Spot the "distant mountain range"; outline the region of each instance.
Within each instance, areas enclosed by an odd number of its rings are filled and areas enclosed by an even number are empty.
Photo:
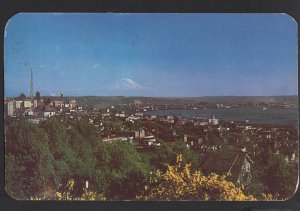
[[[130,103],[145,104],[150,104],[148,103],[159,105],[168,104],[179,105],[197,103],[201,103],[218,104],[241,103],[246,103],[250,102],[255,103],[288,103],[294,105],[298,105],[298,96],[295,95],[291,96],[215,96],[193,97],[140,97],[128,96],[130,97],[124,96],[90,96],[72,97],[77,100],[80,105],[101,106],[109,105],[130,104]]]

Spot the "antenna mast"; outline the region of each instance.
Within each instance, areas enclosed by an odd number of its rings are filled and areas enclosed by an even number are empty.
[[[30,78],[30,82],[29,86],[30,92],[30,98],[33,98],[33,76],[32,69],[31,67]]]

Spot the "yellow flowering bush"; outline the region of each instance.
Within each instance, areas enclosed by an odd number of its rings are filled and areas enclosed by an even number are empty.
[[[176,164],[173,166],[167,164],[167,170],[163,172],[159,170],[151,174],[149,185],[145,186],[144,192],[141,195],[137,196],[137,199],[144,200],[204,200],[233,201],[256,200],[252,195],[247,196],[247,195],[243,193],[243,187],[239,188],[234,185],[233,183],[226,180],[226,176],[220,176],[216,174],[211,174],[207,176],[201,175],[199,171],[191,172],[190,168],[191,164],[182,165],[182,155],[178,155]]]
[[[262,193],[261,196],[261,200],[266,201],[271,201],[278,200],[278,195],[273,196],[272,194],[268,194]]]
[[[30,200],[39,200],[37,201],[42,200],[49,200],[49,199],[45,197],[40,197],[36,196],[34,197],[30,197]]]
[[[84,189],[83,193],[81,196],[77,197],[72,196],[71,191],[72,193],[73,187],[74,189],[75,181],[72,179],[70,179],[67,184],[67,186],[66,191],[62,192],[56,192],[55,195],[55,199],[58,200],[92,200],[90,201],[97,200],[104,200],[106,199],[103,194],[99,194],[95,192]]]

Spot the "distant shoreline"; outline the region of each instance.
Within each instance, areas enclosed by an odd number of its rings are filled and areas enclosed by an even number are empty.
[[[186,110],[182,109],[182,110],[178,109],[174,110],[163,110],[147,111],[142,113],[149,115],[165,116],[170,115],[179,116],[189,118],[212,118],[213,115],[218,119],[225,121],[243,122],[245,123],[247,119],[249,124],[256,124],[290,126],[298,126],[299,122],[299,114],[298,109],[294,108],[271,108],[267,110],[263,110],[257,107],[255,108],[251,108],[232,108],[228,109],[224,108],[216,109],[203,109],[191,110],[193,109]]]
[[[238,103],[242,104],[247,103],[252,104],[275,103],[281,103],[290,105],[293,107],[298,107],[299,101],[298,95],[279,95],[277,96],[213,96],[191,97],[157,97],[135,96],[65,96],[65,98],[72,98],[77,100],[80,105],[88,105],[92,106],[103,105],[133,104],[147,104],[160,105],[167,104],[172,105],[195,104],[238,104]],[[44,97],[49,97],[55,99],[61,96],[41,96]],[[7,97],[7,99],[14,99],[11,97]]]

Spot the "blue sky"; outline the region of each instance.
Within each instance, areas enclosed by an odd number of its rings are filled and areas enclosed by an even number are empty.
[[[292,18],[284,14],[110,14],[73,14],[21,13],[12,17],[6,25],[4,38],[4,86],[5,96],[16,96],[23,92],[28,96],[30,71],[32,67],[34,82],[34,92],[40,91],[42,95],[58,95],[62,89],[66,95],[80,96],[84,95],[105,96],[113,95],[140,96],[183,96],[272,95],[297,95],[298,91],[297,46],[297,25]]]

